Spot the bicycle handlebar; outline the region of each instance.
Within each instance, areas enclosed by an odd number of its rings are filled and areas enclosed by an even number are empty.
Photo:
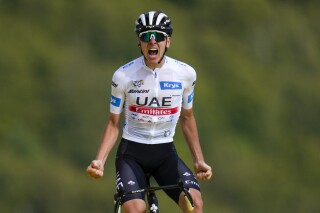
[[[126,192],[124,188],[122,187],[120,187],[117,191],[114,196],[115,204],[114,212],[116,213],[120,213],[121,204],[122,198],[126,195],[138,193],[147,192],[154,192],[158,190],[167,190],[180,188],[179,189],[184,192],[184,195],[187,205],[189,211],[192,211],[194,207],[194,203],[188,187],[182,182],[184,181],[179,180],[178,184],[172,185],[163,186],[153,187],[149,187],[142,189],[134,190]]]
[[[187,186],[186,187],[182,181],[179,181],[178,186],[179,184],[179,188],[183,190],[185,199],[187,204],[187,207],[190,212],[193,211],[194,207],[194,203],[191,195],[189,192],[189,190]]]

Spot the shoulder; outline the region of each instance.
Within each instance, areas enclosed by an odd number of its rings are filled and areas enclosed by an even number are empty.
[[[184,62],[180,61],[179,60],[168,57],[167,58],[167,63],[169,63],[173,68],[182,72],[186,75],[196,75],[196,72],[194,68],[188,64]]]
[[[126,81],[124,80],[131,78],[129,77],[135,73],[135,71],[136,71],[140,69],[142,65],[141,62],[141,58],[138,58],[131,61],[126,64],[123,65],[116,70],[113,76],[113,79],[119,81]]]
[[[167,63],[169,63],[170,67],[181,77],[187,81],[195,81],[197,75],[195,70],[193,67],[186,63],[169,57],[167,57]]]

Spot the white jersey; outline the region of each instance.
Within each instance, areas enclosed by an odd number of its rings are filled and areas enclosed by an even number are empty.
[[[155,144],[172,142],[176,125],[180,116],[181,108],[190,109],[192,108],[194,92],[194,87],[196,79],[196,73],[194,69],[188,65],[166,56],[164,65],[160,68],[153,70],[146,66],[143,55],[118,69],[114,74],[112,80],[111,92],[110,113],[120,114],[124,109],[125,113],[125,123],[122,137],[126,139],[141,143],[150,144]]]

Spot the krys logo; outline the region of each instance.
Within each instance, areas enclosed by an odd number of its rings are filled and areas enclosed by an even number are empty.
[[[111,96],[111,98],[110,103],[114,106],[119,107],[121,102],[121,99],[113,96]]]
[[[164,81],[161,81],[163,82],[160,82],[160,86],[161,90],[169,90],[182,89],[182,83],[180,82]]]

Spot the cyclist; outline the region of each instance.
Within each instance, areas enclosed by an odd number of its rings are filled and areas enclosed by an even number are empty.
[[[203,203],[199,186],[197,179],[204,180],[209,180],[212,174],[211,167],[205,163],[199,140],[196,122],[192,109],[196,76],[195,70],[189,65],[166,56],[166,52],[171,44],[172,28],[170,18],[161,11],[150,11],[139,16],[135,23],[138,45],[142,56],[119,68],[113,75],[111,86],[110,112],[96,158],[91,163],[87,169],[88,174],[94,178],[99,178],[103,176],[104,166],[110,152],[117,140],[119,132],[120,115],[124,110],[125,120],[121,140],[117,150],[116,161],[116,184],[118,189],[121,185],[128,191],[141,189],[146,187],[146,173],[151,174],[160,186],[176,184],[178,179],[182,179],[189,188],[195,204],[194,212],[202,212]],[[178,120],[193,158],[195,175],[178,156],[173,142],[173,138]],[[126,195],[122,203],[122,208],[126,213],[133,212],[146,212],[146,205],[143,192],[131,195]],[[187,212],[186,202],[181,191],[177,189],[165,191],[169,197],[177,203],[183,212]]]

